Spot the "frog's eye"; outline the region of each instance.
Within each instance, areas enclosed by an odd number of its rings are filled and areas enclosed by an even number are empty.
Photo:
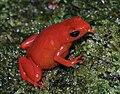
[[[75,31],[69,34],[71,35],[69,36],[76,37],[80,34],[80,31]]]

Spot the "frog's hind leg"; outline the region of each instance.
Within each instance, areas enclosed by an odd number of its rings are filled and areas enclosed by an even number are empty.
[[[23,56],[19,58],[19,66],[20,72],[22,79],[27,81],[31,83],[35,86],[43,86],[41,87],[45,88],[45,85],[41,82],[39,82],[41,78],[42,74],[42,69],[41,69],[33,62],[25,57],[23,57]]]

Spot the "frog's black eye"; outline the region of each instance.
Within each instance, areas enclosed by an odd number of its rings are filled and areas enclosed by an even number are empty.
[[[71,35],[69,36],[76,37],[80,34],[80,31],[75,31],[69,34]]]

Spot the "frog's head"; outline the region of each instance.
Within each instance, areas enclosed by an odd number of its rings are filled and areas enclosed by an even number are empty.
[[[78,16],[76,16],[70,19],[66,20],[67,31],[66,34],[67,32],[66,36],[66,40],[65,38],[66,42],[72,42],[80,38],[88,32],[92,33],[93,35],[94,32],[91,28],[89,24],[83,20]]]

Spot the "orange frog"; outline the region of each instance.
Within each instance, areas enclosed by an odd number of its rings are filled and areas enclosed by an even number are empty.
[[[69,53],[69,49],[74,41],[81,38],[84,35],[88,32],[94,33],[95,32],[91,29],[89,24],[83,20],[78,16],[76,16],[74,17],[66,20],[60,23],[52,25],[48,27],[43,30],[38,34],[36,34],[30,37],[21,44],[21,48],[26,50],[26,57],[21,56],[19,59],[19,66],[20,72],[22,79],[27,81],[31,83],[35,86],[41,86],[44,88],[45,86],[40,80],[42,76],[42,71],[45,69],[50,69],[55,67],[59,64],[61,64],[68,67],[72,66],[77,63],[83,61],[79,58],[84,54],[82,54],[75,58],[71,60],[68,60],[64,59],[68,54]]]

